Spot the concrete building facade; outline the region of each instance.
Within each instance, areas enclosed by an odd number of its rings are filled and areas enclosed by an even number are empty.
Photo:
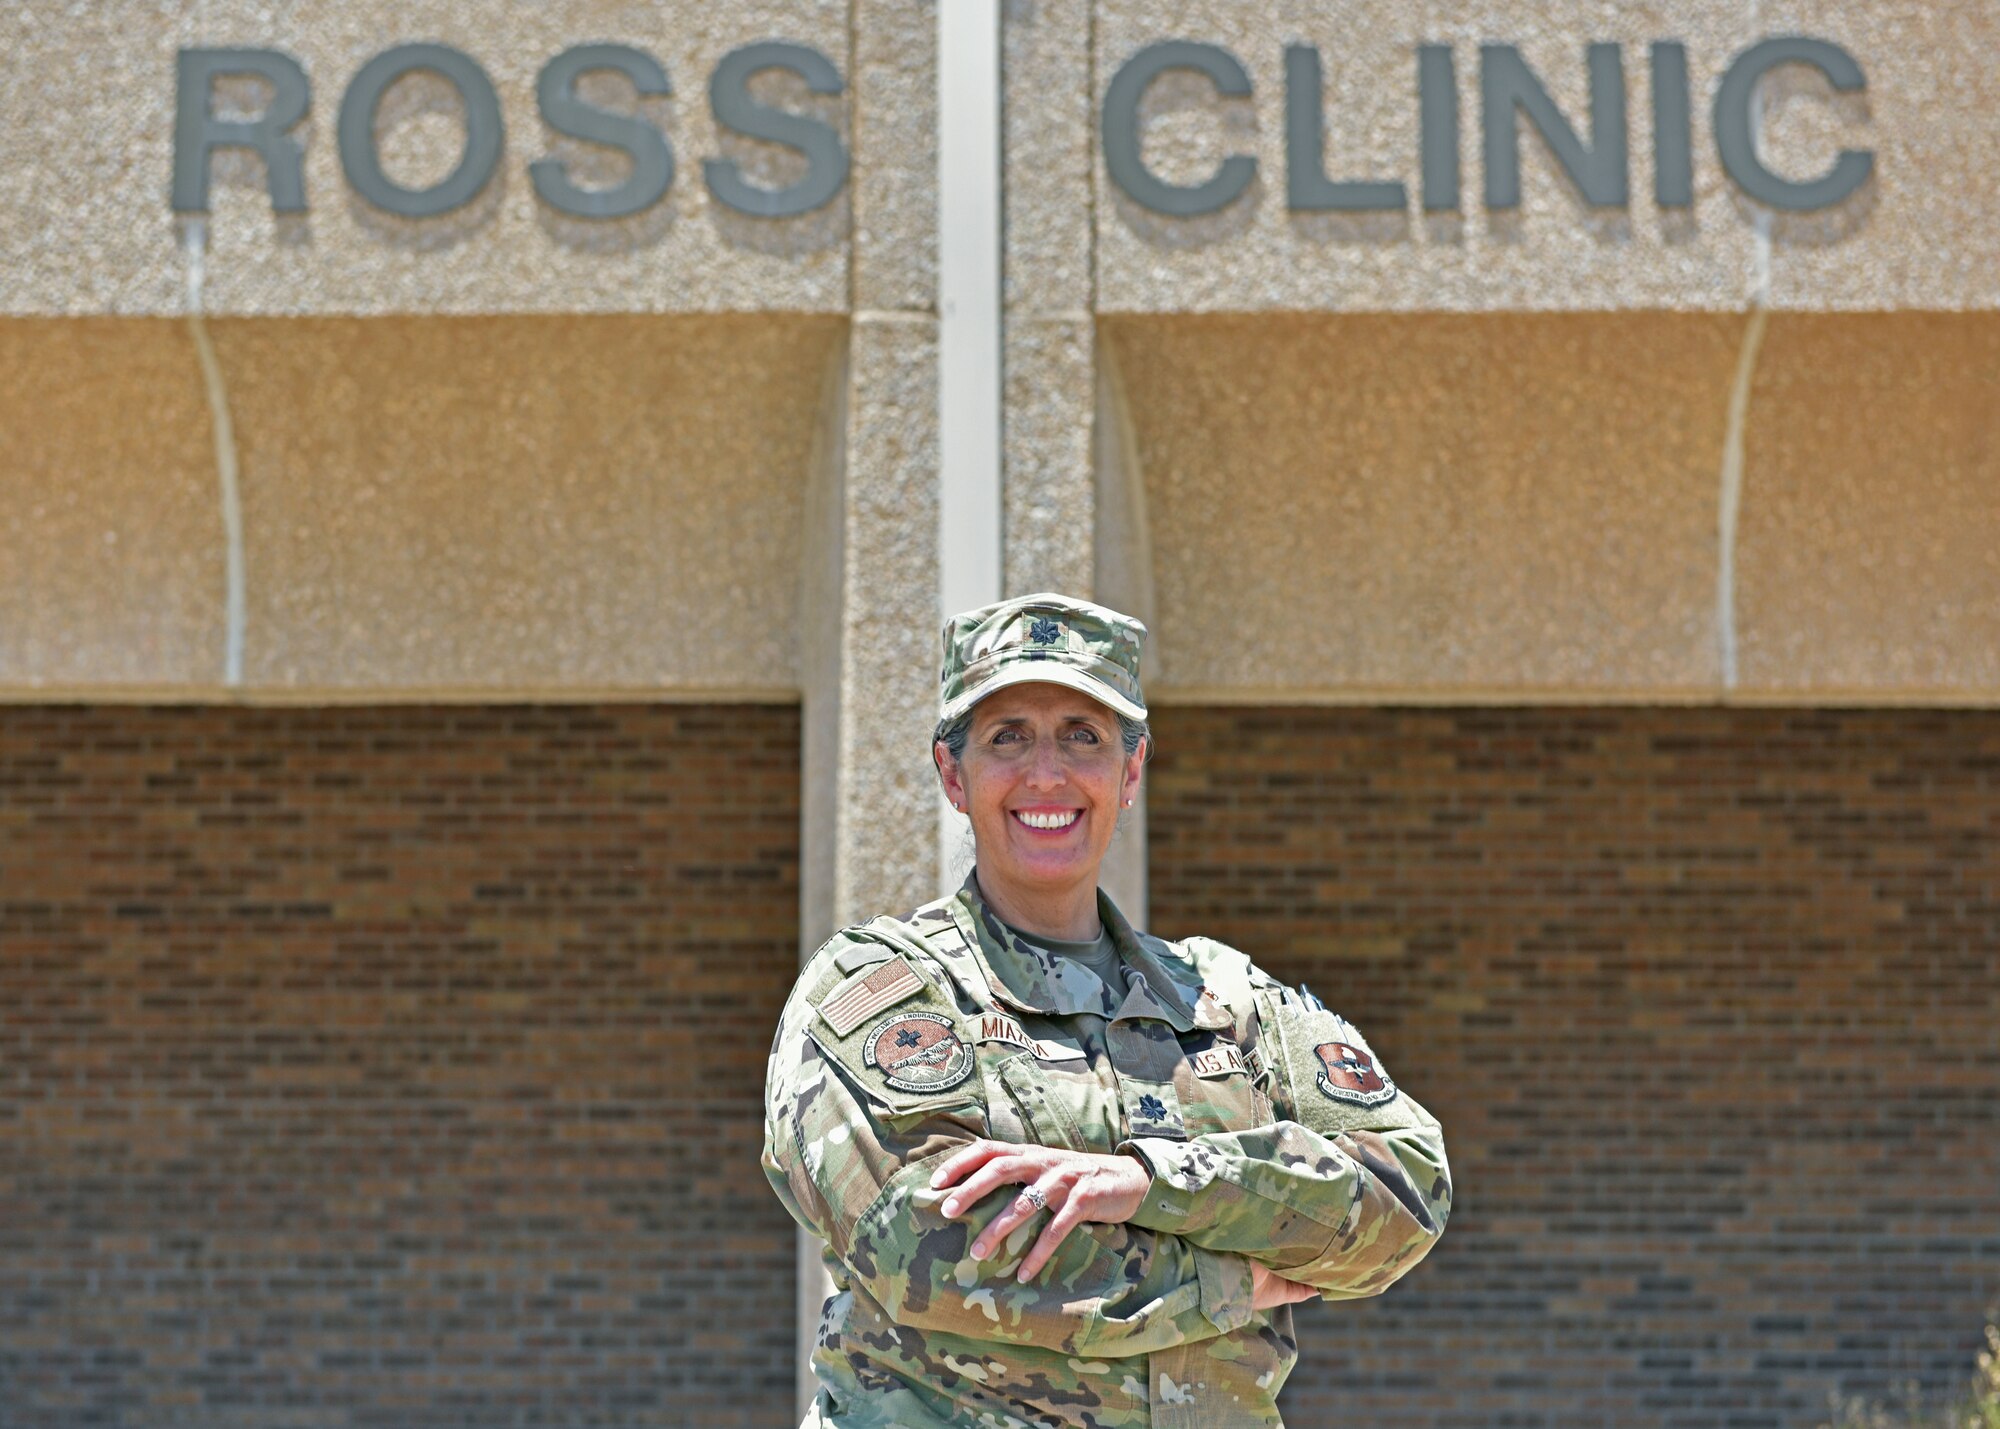
[[[0,1208],[0,1423],[224,1425],[778,1423],[792,1412],[799,1280],[788,1226],[755,1172],[755,1082],[794,957],[843,921],[929,898],[966,855],[926,759],[941,615],[1004,593],[1066,589],[1146,618],[1160,760],[1114,855],[1114,891],[1164,934],[1210,931],[1342,1003],[1452,1134],[1463,1209],[1432,1265],[1379,1303],[1316,1312],[1287,1404],[1307,1424],[1354,1410],[1391,1424],[1816,1424],[1828,1397],[1957,1374],[2000,1287],[2000,498],[2000,182],[1987,159],[2000,15],[1970,4],[1400,5],[1342,0],[948,0],[251,5],[15,5],[0,25]]]

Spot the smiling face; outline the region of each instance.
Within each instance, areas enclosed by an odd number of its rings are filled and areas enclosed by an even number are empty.
[[[955,763],[942,742],[934,747],[948,797],[969,814],[976,845],[976,865],[982,890],[1003,906],[1043,905],[1094,894],[1099,870],[1125,800],[1137,794],[1145,743],[1129,757],[1123,752],[1119,722],[1111,710],[1081,692],[1052,683],[1030,682],[999,689],[974,706],[963,759]]]

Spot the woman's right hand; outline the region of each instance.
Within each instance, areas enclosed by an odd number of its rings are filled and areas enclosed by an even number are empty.
[[[1314,1287],[1287,1279],[1252,1259],[1253,1309],[1262,1311],[1319,1297],[1320,1291]]]

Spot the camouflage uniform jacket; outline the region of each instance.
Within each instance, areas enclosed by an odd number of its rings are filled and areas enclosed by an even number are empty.
[[[1239,951],[1204,938],[1173,944],[1135,932],[1101,893],[1099,911],[1123,958],[1126,987],[1109,991],[1083,967],[1018,939],[985,908],[972,877],[958,893],[907,916],[842,929],[806,965],[781,1019],[768,1070],[764,1170],[792,1217],[821,1239],[836,1293],[825,1302],[813,1362],[821,1388],[809,1426],[1277,1426],[1275,1399],[1297,1355],[1290,1308],[1253,1310],[1250,1258],[1339,1300],[1377,1294],[1418,1262],[1443,1231],[1451,1192],[1439,1123],[1392,1082],[1352,1025],[1261,972]],[[1154,1174],[1141,1209],[1129,1222],[1075,1228],[1032,1283],[1013,1276],[1050,1214],[1038,1212],[980,1263],[967,1256],[973,1238],[1020,1189],[1003,1186],[949,1220],[929,1179],[940,1161],[978,1137],[1139,1156]]]

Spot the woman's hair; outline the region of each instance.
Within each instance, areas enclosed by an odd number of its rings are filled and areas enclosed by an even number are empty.
[[[969,710],[952,721],[940,721],[933,734],[933,743],[943,742],[955,762],[962,760],[969,736],[973,713]],[[1127,757],[1136,752],[1142,739],[1147,740],[1149,759],[1152,751],[1149,722],[1142,720],[1135,720],[1115,711],[1111,711],[1118,723],[1124,752]]]

